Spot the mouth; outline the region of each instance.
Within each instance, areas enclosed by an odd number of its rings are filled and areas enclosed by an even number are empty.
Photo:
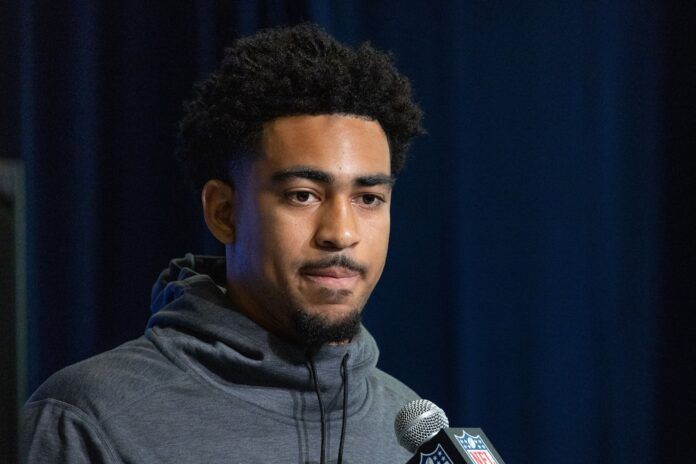
[[[307,270],[301,273],[305,279],[318,286],[339,290],[351,290],[355,285],[361,276],[359,272],[342,267],[333,266],[324,268]]]

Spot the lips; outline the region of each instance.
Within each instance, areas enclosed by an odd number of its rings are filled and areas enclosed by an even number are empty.
[[[320,286],[339,289],[348,289],[352,288],[360,277],[360,273],[343,267],[329,267],[327,268],[323,268],[307,270],[303,272],[303,276],[310,281]]]
[[[355,277],[359,275],[359,273],[355,271],[346,268],[340,267],[327,267],[329,268],[314,269],[305,271],[306,275],[316,276],[336,278],[339,279],[344,278]]]

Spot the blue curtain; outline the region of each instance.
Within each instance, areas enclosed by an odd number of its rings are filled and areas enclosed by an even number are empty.
[[[199,205],[182,183],[172,156],[182,100],[190,96],[192,83],[214,70],[226,43],[263,27],[311,20],[350,45],[366,41],[393,52],[399,69],[412,78],[415,95],[425,111],[428,134],[415,142],[408,167],[397,182],[393,207],[393,228],[387,269],[365,312],[366,324],[381,345],[381,367],[446,409],[453,425],[483,427],[508,463],[654,462],[661,449],[655,439],[659,384],[661,213],[663,134],[663,13],[655,2],[619,0],[610,2],[400,1],[244,1],[56,3],[25,1],[19,3],[19,146],[27,168],[29,392],[59,368],[141,335],[148,317],[149,287],[170,258],[189,252],[222,254],[203,224]]]

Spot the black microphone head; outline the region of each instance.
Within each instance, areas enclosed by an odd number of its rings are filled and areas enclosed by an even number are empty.
[[[444,411],[429,400],[419,399],[410,402],[401,409],[396,417],[394,426],[398,442],[404,447],[413,453],[424,443],[434,436],[443,428],[449,427],[449,423]]]

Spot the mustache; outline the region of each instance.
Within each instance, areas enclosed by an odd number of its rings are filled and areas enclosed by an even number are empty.
[[[299,271],[304,272],[332,267],[341,267],[359,273],[363,277],[366,275],[367,267],[361,264],[345,255],[333,255],[320,259],[311,261],[307,261],[300,267]]]

